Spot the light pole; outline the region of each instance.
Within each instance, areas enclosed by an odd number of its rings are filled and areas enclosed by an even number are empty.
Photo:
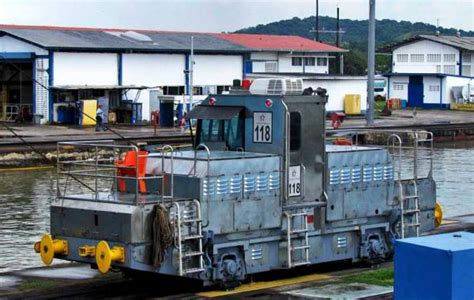
[[[370,0],[369,9],[369,24],[368,47],[368,71],[367,94],[367,125],[374,125],[374,84],[375,62],[375,4],[376,0]]]

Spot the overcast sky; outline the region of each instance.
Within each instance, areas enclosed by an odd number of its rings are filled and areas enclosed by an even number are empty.
[[[104,0],[0,0],[0,23],[5,24],[48,25],[145,29],[177,30],[182,31],[207,31],[211,32],[232,31],[247,27],[295,17],[303,18],[314,15],[315,0],[157,0],[120,1]],[[377,0],[376,18],[381,19],[385,18],[398,20],[419,21],[437,25],[438,18],[441,26],[474,31],[474,0]],[[339,5],[341,12],[341,18],[358,19],[368,19],[368,0],[319,0],[320,15],[335,16],[336,6]]]

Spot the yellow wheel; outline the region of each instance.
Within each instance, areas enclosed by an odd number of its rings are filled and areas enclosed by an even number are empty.
[[[443,213],[441,205],[437,202],[436,201],[435,208],[434,216],[435,222],[435,226],[438,227],[441,225],[443,218]]]
[[[106,241],[101,241],[97,244],[95,258],[96,256],[96,261],[98,268],[101,273],[106,273],[109,271],[112,262],[117,262],[124,263],[124,247],[114,247],[111,249]]]
[[[40,244],[40,250],[41,260],[42,260],[44,264],[49,265],[52,263],[54,257],[54,253],[53,240],[51,236],[52,235],[46,234],[42,237]]]

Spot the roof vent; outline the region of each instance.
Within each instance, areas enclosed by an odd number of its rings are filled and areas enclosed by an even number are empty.
[[[301,95],[303,91],[303,83],[302,79],[296,78],[262,78],[258,79],[255,79],[250,87],[250,93],[256,95]]]
[[[120,36],[124,38],[138,42],[145,43],[153,43],[153,41],[149,36],[133,31],[126,31],[128,32],[121,33]]]
[[[458,31],[457,30],[456,35],[459,39],[461,37],[461,33],[462,32]]]

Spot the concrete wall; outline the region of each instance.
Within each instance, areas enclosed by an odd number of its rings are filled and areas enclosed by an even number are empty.
[[[242,79],[243,71],[243,57],[240,55],[195,55],[194,58],[195,63],[194,68],[194,86],[217,85],[232,85],[232,81],[235,79]]]
[[[458,64],[460,59],[459,52],[456,48],[427,40],[423,40],[416,42],[399,47],[393,51],[393,62],[392,73],[445,73],[454,66],[454,71],[453,75],[459,75],[459,68]],[[428,62],[428,54],[440,54],[440,61],[432,62]],[[423,62],[417,62],[412,60],[412,54],[423,54]],[[399,54],[408,54],[408,62],[403,62],[399,61]],[[455,58],[454,61],[445,61],[445,54],[454,54]]]
[[[314,89],[321,87],[327,89],[329,97],[326,106],[326,111],[344,111],[344,98],[346,94],[359,94],[361,97],[361,110],[364,111],[367,109],[367,81],[365,78],[349,79],[337,79],[330,78],[326,79],[304,79],[303,84],[304,88],[311,87]]]
[[[29,43],[24,42],[9,36],[5,35],[5,36],[0,37],[0,53],[4,52],[8,53],[9,52],[13,53],[15,52],[30,53],[34,53],[37,55],[48,55],[48,51],[42,48],[33,45]]]
[[[328,59],[328,55],[324,53],[317,55],[312,56],[308,55],[301,55],[301,57],[311,57],[315,58],[315,66],[304,65],[304,58],[303,61],[303,65],[299,66],[292,66],[292,57],[298,55],[289,55],[289,53],[265,52],[254,52],[256,53],[251,53],[250,58],[252,61],[252,72],[255,73],[308,73],[327,74],[329,70],[329,60],[326,66],[317,66],[317,57],[322,57]],[[271,70],[272,66],[274,70]],[[271,66],[268,64],[272,64]]]
[[[55,52],[53,65],[54,73],[54,86],[69,85],[118,85],[118,64],[117,54],[113,53],[83,53]]]
[[[389,82],[388,89],[389,87],[388,96],[390,98],[396,98],[406,100],[408,99],[408,89],[409,77],[407,76],[392,76],[394,77],[390,77]]]

